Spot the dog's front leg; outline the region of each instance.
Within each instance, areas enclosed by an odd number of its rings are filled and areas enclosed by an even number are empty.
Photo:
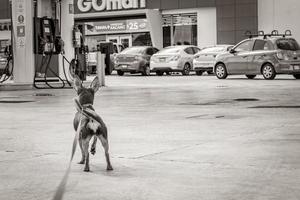
[[[87,138],[83,139],[82,145],[83,145],[84,156],[85,160],[85,165],[84,170],[85,172],[89,172],[90,171],[89,162],[89,143],[91,138],[89,135]]]

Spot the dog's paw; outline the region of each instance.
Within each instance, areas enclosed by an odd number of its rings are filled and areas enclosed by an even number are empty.
[[[109,171],[113,171],[113,170],[112,166],[107,166],[107,169],[105,170]]]

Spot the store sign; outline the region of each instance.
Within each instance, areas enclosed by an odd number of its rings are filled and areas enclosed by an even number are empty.
[[[119,32],[124,32],[128,33],[135,32],[142,32],[149,31],[149,28],[147,19],[134,19],[132,20],[120,20],[116,21],[98,22],[94,22],[86,23],[86,30],[85,34],[88,35],[94,35],[106,33]]]
[[[106,11],[120,10],[135,9],[146,8],[146,0],[77,0],[77,5],[76,3],[79,12],[82,13],[90,12],[93,11],[97,12]]]

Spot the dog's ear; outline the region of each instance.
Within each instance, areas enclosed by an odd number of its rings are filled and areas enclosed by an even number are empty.
[[[96,76],[92,82],[90,86],[90,88],[92,88],[93,89],[95,93],[99,90],[100,86],[99,78]]]
[[[74,86],[73,86],[76,91],[78,92],[78,90],[82,88],[82,81],[80,79],[77,75],[75,75],[74,80]]]

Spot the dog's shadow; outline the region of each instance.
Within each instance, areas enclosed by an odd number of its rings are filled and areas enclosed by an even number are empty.
[[[136,169],[123,165],[116,165],[114,166],[114,170],[110,171],[106,170],[106,165],[103,164],[103,165],[95,163],[96,164],[90,164],[92,170],[89,172],[86,173],[93,174],[97,174],[109,177],[113,177],[120,178],[118,177],[129,178],[137,176],[133,173],[135,170]]]

